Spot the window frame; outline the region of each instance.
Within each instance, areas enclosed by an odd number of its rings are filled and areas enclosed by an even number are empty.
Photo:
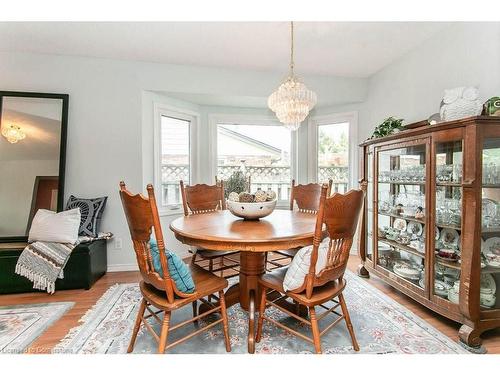
[[[154,103],[154,131],[153,135],[154,169],[154,186],[157,193],[162,191],[161,180],[162,175],[161,170],[161,157],[162,153],[161,130],[161,120],[163,116],[186,121],[189,121],[189,174],[190,184],[198,180],[199,168],[198,137],[198,126],[200,119],[200,114],[196,112],[159,103]],[[175,205],[163,205],[161,199],[157,199],[158,211],[160,216],[176,215],[183,212],[183,208],[182,201]]]
[[[221,114],[213,113],[208,115],[209,129],[209,152],[210,170],[211,176],[217,176],[218,162],[217,140],[218,131],[217,127],[219,124],[236,125],[248,125],[271,126],[283,126],[274,116],[254,114]],[[290,158],[290,173],[291,181],[293,179],[297,180],[298,146],[298,131],[296,131],[291,133]],[[289,207],[289,200],[282,200],[277,202],[277,207],[282,208]]]
[[[348,141],[349,148],[348,153],[348,190],[357,186],[358,166],[358,149],[356,146],[358,143],[358,113],[354,110],[353,112],[333,113],[325,115],[312,116],[309,120],[308,133],[308,155],[308,178],[309,182],[318,182],[318,130],[319,126],[349,122]]]

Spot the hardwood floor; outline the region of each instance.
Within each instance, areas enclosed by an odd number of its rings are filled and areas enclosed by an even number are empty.
[[[0,295],[0,306],[8,305],[42,303],[66,301],[76,302],[73,308],[44,332],[31,346],[28,350],[29,353],[48,353],[68,332],[71,328],[79,325],[78,321],[85,312],[91,308],[109,287],[117,283],[124,283],[135,282],[139,280],[139,272],[116,272],[107,274],[96,283],[91,290],[79,290],[59,291],[52,295],[48,295],[44,293],[31,293]],[[376,278],[372,276],[367,281],[382,291],[391,298],[403,305],[440,331],[454,340],[458,340],[457,332],[460,325],[436,314]],[[483,344],[489,353],[500,354],[500,328],[483,334]],[[347,267],[355,273],[359,262],[358,256],[351,256]]]

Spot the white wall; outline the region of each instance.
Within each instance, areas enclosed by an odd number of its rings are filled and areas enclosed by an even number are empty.
[[[463,86],[479,86],[481,101],[500,94],[500,23],[457,23],[438,34],[371,77],[369,83],[368,99],[360,108],[360,141],[370,136],[375,126],[390,116],[404,118],[407,123],[424,120],[434,113],[438,112],[442,96],[445,89]]]
[[[110,269],[120,269],[135,264],[135,258],[118,194],[118,182],[123,179],[132,191],[144,191],[145,176],[150,167],[146,157],[143,161],[143,149],[152,151],[151,139],[143,139],[143,128],[153,124],[146,122],[148,114],[143,112],[144,91],[198,93],[215,95],[264,97],[274,90],[282,77],[283,72],[272,73],[146,63],[76,57],[21,53],[0,52],[0,81],[2,90],[66,93],[70,94],[65,196],[72,194],[83,197],[109,196],[102,223],[102,230],[110,231],[123,240],[123,249],[115,249],[113,240],[108,247],[108,258]],[[366,80],[334,77],[303,77],[319,95],[333,103],[340,103],[364,100],[366,93]]]

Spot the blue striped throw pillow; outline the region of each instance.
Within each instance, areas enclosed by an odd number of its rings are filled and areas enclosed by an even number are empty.
[[[178,255],[165,249],[165,253],[167,256],[167,263],[170,276],[174,282],[178,290],[184,293],[193,293],[195,289],[195,285],[188,266]],[[154,269],[163,277],[158,246],[156,240],[152,239],[149,242]]]

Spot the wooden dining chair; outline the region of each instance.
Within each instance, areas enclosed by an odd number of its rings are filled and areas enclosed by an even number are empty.
[[[295,181],[293,178],[292,182],[290,196],[290,211],[295,209],[301,212],[313,213],[316,214],[318,211],[322,185],[314,183],[295,185]],[[269,270],[276,268],[282,267],[287,265],[286,260],[291,261],[299,249],[287,249],[285,250],[280,250],[268,253],[266,253],[266,269]],[[328,182],[328,187],[327,196],[331,195],[330,194],[333,181],[330,179]]]
[[[224,198],[224,183],[220,181],[214,185],[198,184],[190,186],[185,185],[181,179],[180,186],[184,212],[184,216],[204,214],[226,209],[226,202]],[[222,277],[228,278],[239,274],[239,251],[216,251],[199,249],[192,249],[188,250],[192,253],[191,263],[202,266],[211,272],[219,274]],[[215,264],[218,259],[218,265]],[[233,272],[224,272],[229,270]]]
[[[120,196],[129,228],[142,280],[139,284],[142,298],[127,352],[132,352],[140,327],[142,323],[158,342],[158,352],[163,353],[168,349],[188,339],[221,323],[223,328],[226,350],[231,351],[229,336],[229,329],[225,301],[224,290],[228,285],[227,280],[211,273],[194,264],[188,265],[195,285],[194,293],[185,293],[178,290],[176,285],[170,277],[164,240],[161,227],[153,187],[150,183],[147,187],[148,197],[138,194],[134,195],[127,190],[123,180],[120,184]],[[168,343],[168,336],[170,332],[192,322],[198,327],[197,322],[201,318],[219,311],[221,318],[173,342]],[[172,312],[190,304],[193,308],[193,318],[175,325],[171,326],[170,321]],[[149,242],[153,231],[158,245],[162,277],[154,268]],[[196,308],[198,299],[212,307],[212,308],[202,314],[197,314]],[[153,318],[162,326],[159,336],[147,320]],[[206,298],[217,293],[220,303],[216,306],[210,303]]]
[[[322,188],[316,222],[315,231],[308,272],[301,286],[291,291],[284,291],[283,283],[288,267],[280,268],[259,277],[259,284],[261,288],[259,317],[257,329],[256,342],[261,340],[264,320],[284,329],[293,334],[314,344],[316,353],[321,353],[321,336],[342,320],[345,320],[352,342],[355,351],[360,351],[343,294],[346,284],[344,274],[363,203],[363,192],[359,190],[352,190],[345,194],[336,193],[327,198],[328,185],[324,184]],[[284,312],[312,328],[312,339],[265,315],[266,306],[272,306]],[[307,306],[309,314],[309,320],[279,306],[276,302],[289,298],[300,305]],[[325,227],[329,238],[327,247],[320,250],[326,252],[326,258],[325,267],[316,274],[319,247],[322,240]],[[320,332],[318,322],[330,313],[334,313],[337,318]],[[315,307],[320,307],[326,310],[318,316]],[[333,301],[333,306],[324,305],[329,301]],[[335,311],[340,305],[342,313]],[[268,300],[268,296],[275,299]]]

